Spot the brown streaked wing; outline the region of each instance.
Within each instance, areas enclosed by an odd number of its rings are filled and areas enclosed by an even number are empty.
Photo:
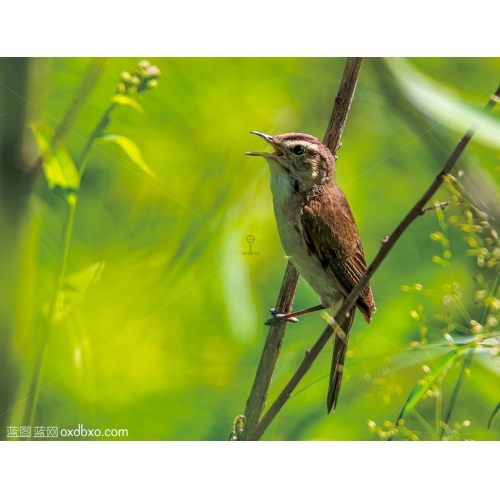
[[[322,266],[336,281],[347,296],[361,278],[366,269],[366,263],[363,251],[352,214],[346,202],[342,209],[335,212],[332,204],[325,204],[321,207],[322,217],[318,216],[313,203],[305,206],[300,220],[301,232],[303,239],[310,254],[318,258]],[[366,284],[356,304],[367,321],[370,322],[371,314],[376,310],[370,285]],[[349,233],[340,242],[338,227],[349,225]]]

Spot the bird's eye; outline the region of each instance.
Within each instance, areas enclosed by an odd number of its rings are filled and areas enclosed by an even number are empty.
[[[303,155],[305,152],[305,147],[301,145],[296,145],[292,150],[293,153],[298,156]]]

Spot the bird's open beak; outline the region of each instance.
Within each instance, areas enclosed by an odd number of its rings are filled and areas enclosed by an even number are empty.
[[[266,152],[246,152],[245,155],[256,156],[260,156],[262,157],[275,159],[283,155],[283,151],[275,142],[273,136],[268,135],[257,131],[249,132],[260,137],[273,146],[274,150],[274,153]]]

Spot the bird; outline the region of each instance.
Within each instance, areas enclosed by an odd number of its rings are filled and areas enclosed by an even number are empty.
[[[320,304],[302,311],[280,314],[271,308],[272,317],[265,324],[270,325],[280,321],[298,322],[296,317],[307,313],[324,309],[338,310],[344,299],[359,281],[366,269],[366,260],[355,220],[346,197],[335,180],[336,158],[325,144],[314,136],[302,133],[286,133],[272,136],[261,132],[251,131],[273,147],[273,152],[247,152],[246,155],[263,157],[268,162],[270,170],[270,184],[277,227],[283,249],[300,275],[304,278],[319,297]],[[368,282],[353,307],[339,326],[346,336],[335,333],[332,362],[327,399],[327,413],[335,410],[338,401],[347,349],[348,336],[357,308],[369,325],[376,308],[371,287]]]

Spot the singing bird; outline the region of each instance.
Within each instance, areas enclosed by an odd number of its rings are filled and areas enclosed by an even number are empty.
[[[296,316],[310,312],[329,308],[336,312],[366,270],[366,262],[357,227],[347,199],[335,180],[336,159],[327,146],[313,136],[300,133],[289,133],[273,136],[258,132],[250,132],[260,137],[273,147],[274,152],[248,152],[244,154],[266,158],[270,168],[270,183],[278,231],[283,248],[300,275],[307,281],[320,298],[320,305],[288,314],[278,314],[272,309],[273,316],[266,324],[287,320],[296,322]],[[340,325],[346,336],[335,335],[333,355],[327,400],[328,413],[337,406],[347,347],[347,339],[357,307],[369,324],[376,309],[371,287],[367,284],[346,319]]]

